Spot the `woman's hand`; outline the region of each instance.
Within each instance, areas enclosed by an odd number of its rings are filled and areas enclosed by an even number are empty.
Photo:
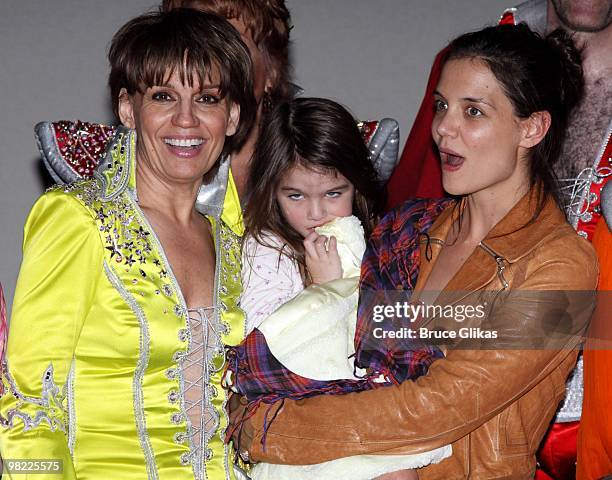
[[[247,413],[248,402],[244,396],[235,393],[231,393],[228,401],[229,417],[229,421],[228,432],[231,432],[231,439],[236,450],[244,462],[250,461],[248,453],[252,443],[254,434],[254,429],[248,418]],[[229,437],[226,441],[228,443]]]
[[[304,239],[305,257],[306,267],[310,275],[313,284],[322,284],[334,280],[342,278],[342,268],[340,258],[337,249],[337,242],[334,236],[328,237],[320,235],[313,231]]]

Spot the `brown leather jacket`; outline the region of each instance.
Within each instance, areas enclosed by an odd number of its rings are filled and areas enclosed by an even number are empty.
[[[535,472],[535,452],[565,392],[565,380],[575,363],[577,347],[592,310],[592,299],[567,300],[566,291],[590,291],[596,288],[598,272],[596,256],[589,242],[577,236],[555,204],[549,201],[535,223],[523,227],[534,212],[530,195],[526,195],[494,228],[449,283],[442,294],[454,295],[461,290],[460,301],[477,303],[491,301],[496,304],[488,314],[504,332],[504,339],[528,338],[540,332],[534,325],[541,324],[541,318],[554,318],[566,311],[576,319],[571,326],[573,335],[565,336],[563,342],[547,343],[547,337],[526,348],[467,349],[455,348],[449,350],[446,357],[433,363],[427,375],[400,385],[340,396],[323,395],[300,401],[287,401],[268,412],[268,421],[274,417],[267,432],[264,449],[261,441],[266,407],[261,407],[251,419],[255,437],[249,450],[251,460],[292,464],[312,464],[350,455],[380,453],[418,453],[452,443],[453,453],[447,460],[418,470],[421,479],[532,479]],[[452,206],[448,206],[429,231],[433,248],[430,262],[422,250],[420,274],[416,289],[421,289],[452,223]],[[501,291],[512,293],[495,302],[493,297]]]

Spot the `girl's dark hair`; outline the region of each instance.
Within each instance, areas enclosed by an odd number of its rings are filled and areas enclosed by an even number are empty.
[[[289,248],[281,252],[296,261],[305,273],[303,238],[284,219],[276,198],[276,192],[283,175],[297,165],[319,172],[340,173],[352,183],[355,189],[353,213],[362,222],[367,237],[371,232],[376,218],[382,208],[382,197],[375,170],[368,156],[368,151],[354,118],[344,107],[330,100],[318,98],[298,98],[281,103],[274,108],[262,128],[250,169],[248,188],[250,195],[245,215],[246,230],[260,244],[275,247],[266,241],[266,233],[271,233],[283,239]]]
[[[580,50],[574,45],[571,35],[559,28],[544,37],[533,31],[525,23],[517,25],[501,25],[462,35],[450,43],[445,61],[468,58],[478,59],[488,67],[502,87],[514,110],[515,115],[521,118],[527,118],[535,112],[548,111],[551,117],[551,125],[543,140],[530,151],[530,186],[537,188],[537,207],[532,222],[538,217],[546,202],[551,197],[562,207],[553,166],[558,159],[565,136],[569,114],[581,99],[584,84]]]
[[[239,150],[247,137],[256,117],[257,107],[253,92],[253,81],[252,64],[248,50],[237,32],[228,21],[219,16],[190,9],[179,8],[168,12],[147,13],[129,21],[113,36],[108,55],[111,69],[108,80],[114,112],[117,117],[119,96],[122,87],[131,95],[137,92],[143,93],[147,87],[164,84],[174,70],[179,74],[180,80],[192,86],[197,79],[202,86],[214,73],[218,74],[220,95],[240,107],[240,120],[235,134],[226,140],[223,153]]]

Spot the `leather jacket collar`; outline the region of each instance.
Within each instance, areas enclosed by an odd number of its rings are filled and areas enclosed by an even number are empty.
[[[546,239],[546,234],[550,229],[550,224],[564,221],[564,216],[552,198],[547,200],[536,222],[529,223],[537,207],[537,191],[534,187],[525,195],[517,203],[494,227],[487,235],[482,242],[492,250],[509,262],[513,263],[530,253]],[[453,203],[444,209],[429,231],[430,240],[443,244],[453,222],[456,218],[457,204]]]
[[[445,287],[444,291],[450,292],[460,290],[468,292],[482,288],[498,277],[502,289],[509,287],[503,272],[509,266],[529,254],[546,241],[552,225],[567,221],[552,197],[547,200],[536,222],[529,223],[537,207],[537,188],[532,188],[494,227]],[[429,238],[421,239],[421,262],[419,278],[415,290],[422,289],[435,261],[439,248],[432,248],[429,262],[426,250],[433,245],[443,245],[449,231],[459,212],[457,203],[451,203],[442,212],[427,234]]]

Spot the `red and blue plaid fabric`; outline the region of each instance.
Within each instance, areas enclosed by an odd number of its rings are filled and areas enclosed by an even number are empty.
[[[239,346],[229,348],[228,355],[228,370],[232,372],[232,378],[233,388],[246,397],[249,402],[273,403],[282,398],[290,398],[296,400],[323,393],[340,394],[364,390],[372,388],[369,380],[354,380],[342,379],[330,381],[319,381],[303,377],[292,372],[283,366],[270,351],[264,336],[258,329],[254,329]]]
[[[355,339],[355,365],[383,375],[391,382],[398,383],[424,375],[433,361],[443,356],[442,352],[436,347],[418,343],[415,339],[399,338],[376,338],[372,332],[383,324],[374,322],[372,314],[375,305],[390,305],[401,299],[408,300],[418,278],[420,261],[420,238],[425,235],[440,213],[450,203],[450,199],[423,200],[419,199],[405,202],[387,214],[378,224],[371,236],[361,265],[360,294]],[[407,320],[394,321],[394,330],[402,327]]]
[[[250,333],[240,345],[227,349],[228,369],[232,378],[232,387],[251,402],[250,410],[261,402],[270,404],[284,398],[301,399],[320,394],[342,394],[370,389],[376,386],[389,385],[389,383],[376,383],[372,381],[382,372],[392,381],[397,382],[425,374],[432,361],[443,356],[440,350],[431,346],[417,347],[410,345],[410,350],[400,352],[399,348],[407,348],[407,343],[377,340],[378,344],[371,344],[367,331],[372,327],[367,308],[362,307],[363,295],[362,291],[357,323],[356,346],[356,365],[370,370],[371,375],[361,380],[347,380],[319,381],[306,378],[289,371],[271,353],[263,334],[257,329]],[[448,200],[419,200],[407,202],[391,212],[382,219],[369,240],[362,265],[361,287],[369,291],[382,290],[412,290],[418,274],[419,258],[419,236],[427,231]]]

